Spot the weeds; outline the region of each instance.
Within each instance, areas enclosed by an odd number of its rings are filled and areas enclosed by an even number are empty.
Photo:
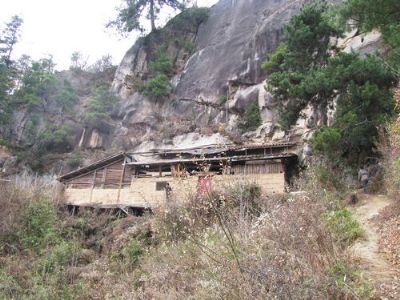
[[[351,245],[355,240],[363,236],[363,231],[359,224],[353,217],[351,213],[348,209],[344,208],[343,209],[339,209],[328,212],[324,215],[324,221],[336,240],[344,247]]]
[[[161,299],[166,298],[191,299],[196,298],[221,299],[320,298],[357,298],[369,293],[368,287],[364,286],[347,255],[338,254],[343,252],[343,244],[353,240],[357,232],[347,212],[329,204],[335,201],[335,195],[321,189],[291,197],[262,195],[260,187],[253,183],[244,182],[201,196],[194,196],[180,206],[174,206],[172,200],[170,206],[156,211],[152,216],[119,218],[98,211],[80,210],[76,216],[63,215],[54,203],[46,198],[47,193],[37,193],[25,206],[22,202],[20,213],[15,215],[18,224],[4,227],[10,233],[17,228],[14,240],[8,238],[8,242],[16,251],[6,252],[0,261],[2,268],[0,274],[0,294],[6,298],[64,299],[111,298],[144,298]]]
[[[128,265],[132,268],[136,266],[139,260],[139,259],[143,254],[144,253],[142,248],[138,241],[134,239],[131,239],[128,243],[123,252],[124,257],[127,261]]]

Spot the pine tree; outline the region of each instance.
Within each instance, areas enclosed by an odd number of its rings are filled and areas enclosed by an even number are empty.
[[[162,7],[168,6],[174,9],[182,10],[185,8],[187,0],[124,0],[124,5],[118,9],[118,14],[115,20],[109,22],[105,27],[113,27],[117,29],[120,33],[124,33],[133,31],[137,30],[143,32],[144,29],[140,21],[140,17],[145,16],[150,20],[151,26],[151,31],[155,31],[156,29],[155,21]]]

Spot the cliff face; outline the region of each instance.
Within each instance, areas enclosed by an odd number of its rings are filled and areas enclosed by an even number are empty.
[[[263,139],[282,138],[282,133],[275,134],[276,113],[274,100],[264,89],[265,76],[260,67],[267,54],[274,51],[281,41],[284,24],[306,3],[311,2],[306,0],[222,0],[210,9],[209,18],[197,28],[184,36],[194,43],[194,51],[190,53],[183,51],[169,41],[167,45],[168,52],[174,63],[179,62],[175,75],[172,79],[174,90],[170,100],[154,104],[136,90],[134,84],[147,76],[149,60],[152,55],[148,44],[144,43],[145,39],[141,39],[127,52],[118,69],[112,87],[124,101],[120,114],[127,131],[144,139],[152,138],[167,127],[172,130],[161,135],[161,141],[167,137],[189,132],[206,133],[216,132],[222,127],[228,131],[234,131],[245,109],[253,102],[258,102],[262,113],[264,125],[258,132],[258,137]],[[181,124],[179,130],[172,128],[177,124]],[[171,31],[167,24],[167,33]]]
[[[68,135],[73,150],[96,149],[112,151],[158,148],[165,147],[178,147],[211,143],[242,142],[247,139],[256,142],[264,142],[284,140],[302,141],[310,137],[316,125],[332,121],[333,113],[310,107],[303,112],[304,116],[290,132],[282,132],[277,125],[277,105],[274,99],[265,89],[266,76],[261,70],[261,66],[267,55],[277,48],[282,38],[284,25],[303,5],[313,0],[221,0],[210,9],[206,19],[204,13],[182,14],[171,20],[164,28],[138,40],[126,54],[113,77],[112,89],[120,98],[118,109],[112,113],[110,128],[106,131],[86,126],[82,120],[90,93],[90,84],[97,81],[89,74],[75,75],[69,71],[58,75],[69,80],[79,96],[79,101],[74,107],[72,113],[64,115],[56,108],[47,107],[42,114],[41,125],[56,124],[68,125],[69,130]],[[153,76],[150,64],[156,60],[161,49],[172,62],[172,70],[167,74],[173,88],[171,95],[162,101],[151,99],[143,94],[143,85]],[[361,37],[351,33],[349,37],[337,42],[350,51],[354,50],[363,53],[374,52],[381,47],[379,34],[375,33]],[[261,113],[262,125],[255,131],[241,135],[238,130],[238,126],[247,108],[254,103],[258,104]],[[16,127],[12,129],[15,138],[26,143],[30,143],[24,110],[20,110],[14,114]]]

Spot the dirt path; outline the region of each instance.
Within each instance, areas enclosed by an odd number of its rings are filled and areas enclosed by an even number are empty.
[[[352,249],[355,256],[359,258],[364,270],[363,277],[371,283],[375,287],[379,294],[381,299],[394,299],[391,295],[393,290],[393,286],[398,286],[398,282],[400,277],[399,270],[396,270],[385,258],[379,251],[379,241],[380,237],[376,227],[373,223],[373,219],[377,217],[382,209],[391,203],[389,199],[386,196],[368,195],[363,196],[360,204],[352,209],[355,215],[365,232],[365,238],[355,243]]]

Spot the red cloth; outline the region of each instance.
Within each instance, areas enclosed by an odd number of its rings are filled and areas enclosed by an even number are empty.
[[[212,191],[212,178],[207,176],[200,176],[198,179],[198,183],[197,190],[198,194],[206,194]]]

